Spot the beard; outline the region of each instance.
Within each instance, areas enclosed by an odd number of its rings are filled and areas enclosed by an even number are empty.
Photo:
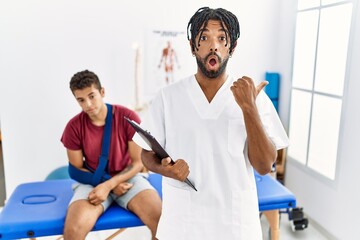
[[[197,64],[202,73],[208,78],[216,78],[223,74],[226,68],[229,58],[221,59],[223,58],[219,57],[216,53],[210,53],[204,58],[203,59],[197,56],[196,57]],[[220,66],[218,70],[207,70],[206,68],[206,64],[207,60],[211,55],[216,55]]]

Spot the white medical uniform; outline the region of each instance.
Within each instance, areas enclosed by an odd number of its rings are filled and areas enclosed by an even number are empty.
[[[241,109],[236,102],[230,89],[234,79],[229,77],[216,94],[210,104],[193,75],[162,89],[152,102],[149,111],[149,115],[142,125],[150,131],[162,145],[173,160],[183,159],[188,163],[190,170],[189,180],[194,183],[198,191],[193,190],[185,183],[169,178],[163,177],[163,209],[157,232],[157,239],[162,240],[217,240],[221,239],[232,240],[261,240],[262,236],[259,215],[257,193],[253,170],[247,156],[247,151],[245,147],[247,134]],[[267,134],[278,149],[288,146],[288,139],[274,107],[265,93],[261,91],[257,98],[256,102],[261,119]],[[137,135],[133,139],[143,147],[147,148]]]

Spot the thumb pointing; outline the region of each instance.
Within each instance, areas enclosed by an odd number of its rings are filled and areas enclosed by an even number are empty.
[[[256,87],[257,95],[259,94],[261,90],[264,90],[262,89],[270,83],[267,81],[263,81]]]

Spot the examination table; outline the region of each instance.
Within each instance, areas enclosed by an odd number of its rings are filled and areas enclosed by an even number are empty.
[[[72,179],[62,179],[60,180],[50,180],[39,182],[24,183],[18,186],[9,198],[0,214],[0,239],[34,238],[43,236],[58,235],[62,234],[67,207],[73,193],[71,186],[74,182]],[[261,212],[281,209],[296,208],[296,198],[290,191],[275,179],[269,175],[261,176],[255,173],[259,203],[259,209]],[[122,229],[144,225],[140,219],[132,213],[114,204],[98,219],[93,231],[112,229]],[[161,197],[161,176],[157,174],[149,174],[149,181],[157,190]]]

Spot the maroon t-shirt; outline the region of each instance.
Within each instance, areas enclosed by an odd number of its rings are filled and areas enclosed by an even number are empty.
[[[82,150],[87,166],[94,170],[97,168],[99,157],[101,154],[102,141],[104,129],[104,125],[100,127],[93,125],[87,113],[81,112],[70,120],[64,130],[61,141],[66,148],[72,150]],[[140,118],[135,112],[123,106],[117,105],[112,105],[113,107],[112,129],[110,146],[109,161],[108,165],[110,171],[110,175],[114,175],[118,173],[128,166],[131,161],[128,151],[128,141],[132,141],[132,138],[136,131],[132,127],[124,118],[124,115],[140,124]]]

